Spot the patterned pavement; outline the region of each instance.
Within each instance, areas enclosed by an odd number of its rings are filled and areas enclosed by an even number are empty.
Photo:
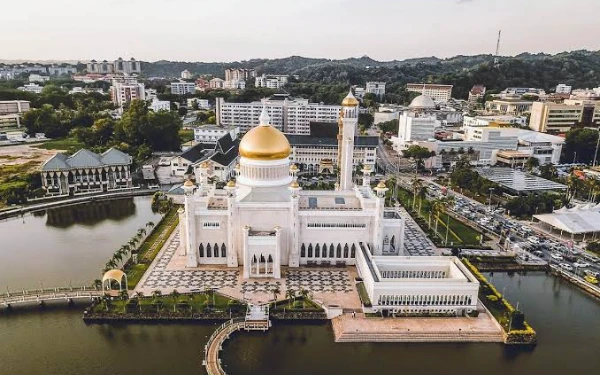
[[[344,270],[288,270],[286,277],[286,288],[297,290],[306,289],[313,292],[327,292],[331,293],[340,292],[349,293],[353,291],[348,272]]]
[[[416,222],[406,213],[405,239],[404,240],[405,254],[412,256],[432,256],[437,255],[432,244],[427,237],[421,230]]]

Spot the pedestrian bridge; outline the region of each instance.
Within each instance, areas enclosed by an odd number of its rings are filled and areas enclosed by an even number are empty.
[[[256,330],[265,331],[269,329],[271,325],[269,318],[269,314],[268,305],[249,305],[246,316],[242,318],[237,318],[229,320],[220,326],[211,336],[205,346],[203,365],[206,367],[207,375],[227,375],[221,365],[221,361],[219,357],[219,353],[225,340],[227,340],[232,333],[243,329],[247,331]]]
[[[67,303],[71,303],[77,300],[91,300],[102,297],[105,294],[103,290],[87,286],[81,287],[67,287],[51,288],[28,290],[23,290],[16,292],[8,292],[0,295],[0,308],[8,308],[16,306],[37,305],[43,305],[44,303],[56,301],[59,302],[63,301]]]

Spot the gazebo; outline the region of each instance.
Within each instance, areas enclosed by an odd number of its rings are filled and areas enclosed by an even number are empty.
[[[119,286],[119,292],[123,290],[127,290],[128,286],[127,275],[122,270],[118,269],[113,269],[104,273],[102,280],[102,289],[105,291],[111,291],[111,282],[116,281]]]

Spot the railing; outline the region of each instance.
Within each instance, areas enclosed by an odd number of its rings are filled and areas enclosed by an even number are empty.
[[[245,323],[245,318],[235,318],[225,322],[215,330],[208,340],[205,346],[203,363],[209,375],[227,375],[221,366],[219,356],[219,348],[222,344],[229,336],[232,333],[243,328]],[[209,358],[209,354],[211,353],[211,348],[214,353],[214,358]],[[212,348],[216,345],[216,349]]]
[[[0,295],[0,305],[7,306],[15,304],[38,303],[46,301],[59,300],[86,299],[90,299],[104,295],[104,290],[83,286],[85,287],[73,287],[51,288],[31,290],[23,290],[19,292],[10,292]]]

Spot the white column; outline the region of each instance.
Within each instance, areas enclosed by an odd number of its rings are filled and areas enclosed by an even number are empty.
[[[249,278],[250,276],[251,261],[251,257],[249,254],[248,243],[248,239],[250,228],[249,226],[244,226],[243,229],[243,277],[245,278]]]
[[[299,267],[300,263],[300,253],[299,242],[301,228],[300,227],[300,221],[298,212],[299,204],[299,195],[293,193],[291,201],[291,226],[290,230],[291,238],[291,248],[289,253],[288,266],[291,267]]]
[[[186,217],[185,220],[187,228],[186,235],[187,233],[187,241],[186,254],[187,258],[186,267],[198,267],[198,262],[197,255],[196,230],[195,225],[196,227],[195,208],[194,199],[193,195],[186,193],[185,200],[185,213]]]
[[[280,262],[281,244],[281,227],[277,226],[276,228],[275,226],[276,238],[276,242],[275,255],[273,261],[273,277],[277,279],[281,278]]]
[[[235,246],[235,242],[234,235],[236,230],[235,221],[235,213],[237,212],[236,201],[236,193],[235,188],[230,191],[228,199],[228,211],[227,234],[227,263],[228,267],[238,267],[238,259],[237,250]]]

